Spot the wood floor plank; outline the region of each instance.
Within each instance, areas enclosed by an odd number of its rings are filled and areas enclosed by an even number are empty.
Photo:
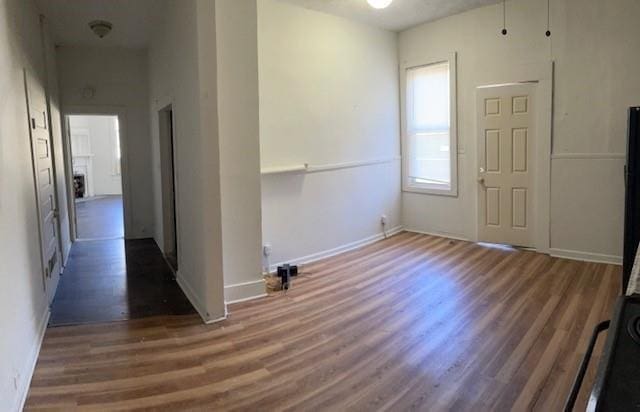
[[[153,317],[122,322],[64,327],[47,330],[26,405],[26,410],[215,410],[244,411],[267,410],[474,410],[560,410],[594,325],[609,317],[621,284],[619,266],[571,261],[525,251],[404,232],[388,239],[304,266],[290,291],[230,306],[228,319],[214,325],[204,325],[196,315]],[[584,406],[588,394],[581,392],[578,407]],[[590,368],[587,378],[592,381],[595,368]]]

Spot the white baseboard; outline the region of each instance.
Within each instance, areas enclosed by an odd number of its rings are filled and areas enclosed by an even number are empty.
[[[306,264],[326,258],[352,250],[375,242],[384,239],[386,235],[380,233],[375,235],[330,249],[302,257],[291,259],[285,262],[276,263],[269,266],[269,272],[274,273],[277,269],[277,267],[286,263],[298,265],[302,264]],[[397,226],[387,232],[387,236],[391,236],[404,230],[402,226]]]
[[[228,285],[224,287],[225,304],[228,304],[241,302],[267,296],[264,279],[260,279],[255,281],[245,282],[237,284]]]
[[[452,239],[456,240],[472,242],[472,240],[468,238],[461,235],[458,235],[447,232],[433,231],[426,231],[408,228],[403,229],[408,232],[440,237]]]
[[[17,392],[19,395],[16,399],[13,410],[16,411],[22,411],[24,408],[31,382],[39,356],[41,348],[51,313],[48,304],[38,327],[38,333],[33,346],[30,352],[24,372],[21,376],[22,378]]]
[[[224,316],[215,319],[211,319],[205,304],[199,299],[190,284],[178,272],[176,275],[176,281],[192,305],[196,310],[202,319],[204,323],[209,324],[218,322],[223,320],[227,318],[227,314],[226,303],[225,306],[225,312]]]
[[[588,252],[585,252],[570,250],[554,248],[550,248],[549,253],[551,256],[575,260],[590,262],[611,264],[618,265],[622,265],[622,257],[620,256],[611,255]]]
[[[620,256],[578,251],[554,248],[551,248],[546,251],[532,249],[532,251],[544,254],[548,254],[554,257],[558,257],[573,260],[619,265],[622,265],[622,257]],[[407,228],[404,229],[408,232],[417,233],[448,238],[457,240],[473,242],[474,241],[464,237],[444,232],[431,232]]]

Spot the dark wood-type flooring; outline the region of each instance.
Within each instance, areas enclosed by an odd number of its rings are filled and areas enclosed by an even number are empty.
[[[229,319],[213,325],[204,325],[196,315],[149,318],[125,322],[56,328],[47,330],[25,409],[94,410],[221,410],[246,411],[295,410],[359,411],[448,410],[456,411],[513,410],[560,411],[595,323],[608,318],[620,286],[620,270],[618,266],[572,261],[524,251],[508,250],[425,235],[402,233],[384,241],[306,266],[290,292],[229,306]],[[584,410],[587,392],[580,393],[577,410]],[[595,372],[591,367],[584,386],[588,388]]]
[[[161,315],[179,315],[195,313],[193,308],[174,279],[172,271],[165,261],[160,250],[152,239],[130,240],[112,239],[108,240],[78,241],[73,244],[68,262],[60,281],[51,309],[50,326],[97,322],[115,321]]]
[[[100,239],[124,237],[123,204],[123,200],[122,196],[112,195],[107,196],[98,196],[90,198],[75,200],[77,229],[77,237],[81,239]]]

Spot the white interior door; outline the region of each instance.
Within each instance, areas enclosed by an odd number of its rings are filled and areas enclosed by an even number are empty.
[[[33,165],[41,248],[41,256],[43,267],[44,284],[50,303],[53,299],[60,273],[61,263],[57,227],[57,208],[55,190],[55,176],[53,162],[53,154],[47,112],[46,96],[43,86],[25,70],[25,85],[26,89]]]
[[[534,245],[533,175],[535,135],[534,131],[535,117],[533,112],[535,84],[525,83],[482,88],[477,89],[478,149],[478,237],[480,241],[530,247]]]

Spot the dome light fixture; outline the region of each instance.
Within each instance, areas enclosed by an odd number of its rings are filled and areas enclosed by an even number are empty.
[[[112,27],[113,27],[111,23],[103,20],[94,20],[89,23],[89,26],[92,31],[100,38],[104,38],[111,31]]]
[[[368,4],[372,7],[376,9],[383,9],[387,7],[391,4],[393,0],[367,0]]]

